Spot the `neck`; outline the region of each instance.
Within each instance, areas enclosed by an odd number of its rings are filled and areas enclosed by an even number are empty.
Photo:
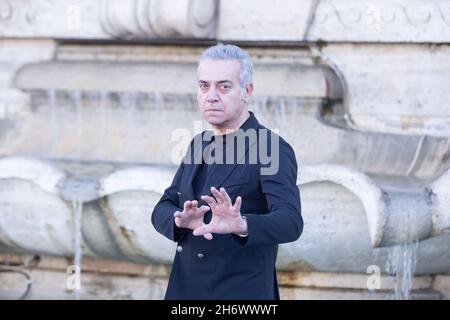
[[[213,129],[214,135],[223,135],[229,133],[231,133],[237,131],[241,126],[250,116],[250,114],[246,108],[241,114],[238,119],[237,119],[230,124],[226,124],[223,126],[213,126]]]

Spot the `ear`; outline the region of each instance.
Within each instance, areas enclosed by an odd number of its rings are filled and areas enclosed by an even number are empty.
[[[249,84],[247,84],[245,88],[245,92],[243,96],[242,95],[242,100],[244,103],[248,103],[249,99],[253,92],[253,84],[251,83]]]
[[[251,84],[247,84],[245,88],[247,98],[249,98],[253,93],[254,88],[253,83],[249,83]]]

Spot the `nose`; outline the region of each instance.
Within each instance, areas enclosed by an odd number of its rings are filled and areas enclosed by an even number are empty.
[[[207,94],[207,98],[206,96],[207,102],[213,103],[211,102],[218,102],[218,96],[216,90],[216,88],[212,86],[208,91]]]

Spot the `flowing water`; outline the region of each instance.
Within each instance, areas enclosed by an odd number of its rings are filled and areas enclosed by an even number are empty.
[[[414,239],[412,231],[417,223],[415,213],[411,210],[407,210],[400,221],[400,228],[397,237],[397,244],[389,248],[388,258],[386,264],[386,271],[390,276],[394,289],[392,294],[387,297],[397,300],[409,300],[411,297],[411,292],[413,285],[414,276],[417,260],[417,255],[418,241]]]
[[[76,283],[74,287],[74,296],[75,300],[81,300],[81,276],[82,264],[81,266],[82,258],[82,220],[83,202],[79,201],[73,201],[72,203],[74,211],[74,216],[75,220],[74,227],[74,258],[73,262],[75,273],[75,279]]]

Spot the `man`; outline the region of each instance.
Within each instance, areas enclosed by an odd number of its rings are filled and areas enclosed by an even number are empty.
[[[152,222],[157,231],[178,244],[165,298],[172,299],[279,299],[275,267],[278,244],[294,241],[299,238],[303,228],[299,190],[296,184],[297,176],[297,164],[294,151],[286,141],[260,124],[253,113],[248,111],[247,104],[253,92],[252,76],[253,68],[249,55],[238,46],[219,44],[207,49],[201,57],[198,69],[198,95],[199,107],[203,117],[212,127],[213,131],[204,131],[193,139],[172,183],[155,207],[152,214]],[[269,162],[265,151],[270,153]]]

